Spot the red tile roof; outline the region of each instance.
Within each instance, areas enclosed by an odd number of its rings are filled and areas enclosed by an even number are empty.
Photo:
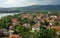
[[[56,31],[60,31],[60,26],[53,26],[53,27]]]
[[[12,22],[17,22],[17,19],[16,18],[12,18]]]

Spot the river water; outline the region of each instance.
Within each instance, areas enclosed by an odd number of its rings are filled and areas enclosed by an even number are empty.
[[[0,13],[0,18],[4,16],[10,15],[19,14],[17,13]]]

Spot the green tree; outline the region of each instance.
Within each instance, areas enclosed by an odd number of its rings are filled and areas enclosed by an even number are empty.
[[[12,23],[11,21],[12,17],[11,15],[7,15],[9,16],[2,17],[0,20],[0,27],[1,25],[3,29],[4,28],[8,29],[9,27]]]
[[[19,24],[15,26],[15,32],[18,34],[22,34],[27,33],[31,30],[30,29],[23,26]]]
[[[60,25],[58,21],[54,22],[54,25],[56,26]]]
[[[34,38],[57,38],[55,37],[56,35],[56,31],[53,29],[48,30],[50,29],[40,29],[40,31],[39,32],[35,32],[34,34]]]

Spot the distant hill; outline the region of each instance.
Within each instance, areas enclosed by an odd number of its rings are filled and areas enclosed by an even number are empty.
[[[40,10],[45,10],[43,11],[50,10],[48,11],[53,10],[60,11],[60,5],[31,5],[33,6],[22,7],[18,7],[6,8],[0,8],[0,12],[16,12],[25,11],[29,11]]]
[[[22,7],[18,9],[25,10],[60,10],[60,5],[32,5],[34,6]]]

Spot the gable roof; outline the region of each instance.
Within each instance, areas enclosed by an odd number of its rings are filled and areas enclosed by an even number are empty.
[[[60,26],[53,26],[53,27],[56,31],[60,31]]]

